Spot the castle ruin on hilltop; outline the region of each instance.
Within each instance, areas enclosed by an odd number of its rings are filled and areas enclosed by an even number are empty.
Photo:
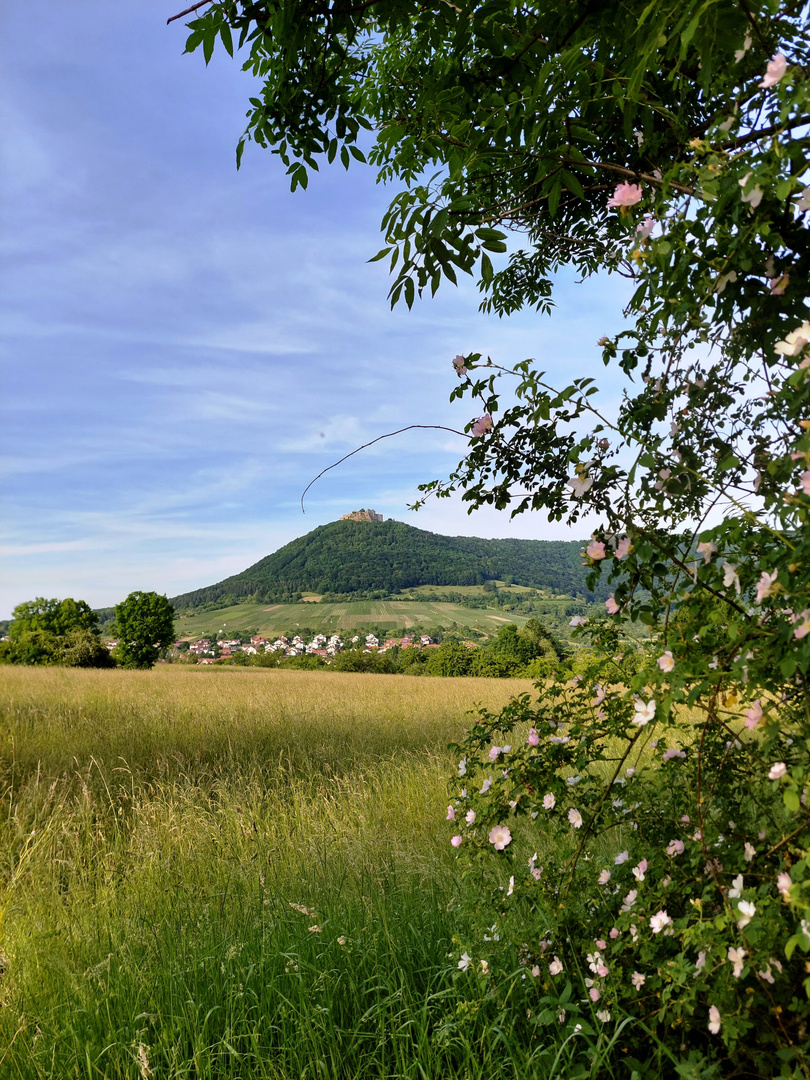
[[[368,522],[383,522],[383,516],[371,509],[361,509],[341,516],[340,520],[346,520]]]

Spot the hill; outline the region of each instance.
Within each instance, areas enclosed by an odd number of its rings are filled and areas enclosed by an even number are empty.
[[[256,603],[295,601],[308,592],[346,599],[379,598],[422,586],[471,586],[498,579],[524,586],[588,600],[606,598],[604,585],[592,592],[587,589],[581,555],[583,541],[490,540],[471,537],[449,537],[415,528],[397,521],[369,522],[342,520],[324,525],[297,539],[243,571],[220,582],[177,596],[172,601],[178,611],[198,609],[205,605],[223,606],[248,601]]]

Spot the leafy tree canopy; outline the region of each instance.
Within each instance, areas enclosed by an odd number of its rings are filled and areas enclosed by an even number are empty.
[[[162,650],[169,646],[174,640],[174,608],[166,597],[153,592],[133,592],[120,604],[115,607],[114,631],[120,640],[115,650],[123,666],[130,668],[151,668],[159,657]]]
[[[8,632],[9,642],[0,643],[0,661],[27,664],[59,664],[67,666],[107,667],[113,664],[108,651],[99,639],[98,616],[84,601],[67,598],[63,600],[37,598],[15,607]]]

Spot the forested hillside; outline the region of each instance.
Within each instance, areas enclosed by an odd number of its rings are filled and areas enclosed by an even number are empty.
[[[227,603],[250,598],[257,601],[287,601],[308,592],[349,595],[358,597],[383,596],[422,585],[476,585],[492,579],[510,579],[513,583],[591,599],[595,596],[587,590],[581,554],[583,541],[490,540],[467,537],[447,537],[391,520],[382,523],[339,521],[322,526],[288,544],[242,572],[213,585],[173,598],[173,602],[180,611],[209,603]]]

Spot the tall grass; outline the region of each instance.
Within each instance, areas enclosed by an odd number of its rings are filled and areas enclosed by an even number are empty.
[[[517,1078],[573,1075],[575,1053],[586,1032],[560,1048],[552,1029],[531,1024],[519,1010],[502,1015],[486,977],[458,972],[450,956],[453,935],[464,935],[457,904],[468,884],[460,880],[444,822],[447,741],[461,736],[473,700],[496,709],[525,683],[347,675],[327,679],[304,672],[158,670],[148,673],[5,669],[0,714],[0,933],[0,1077],[218,1078]]]

